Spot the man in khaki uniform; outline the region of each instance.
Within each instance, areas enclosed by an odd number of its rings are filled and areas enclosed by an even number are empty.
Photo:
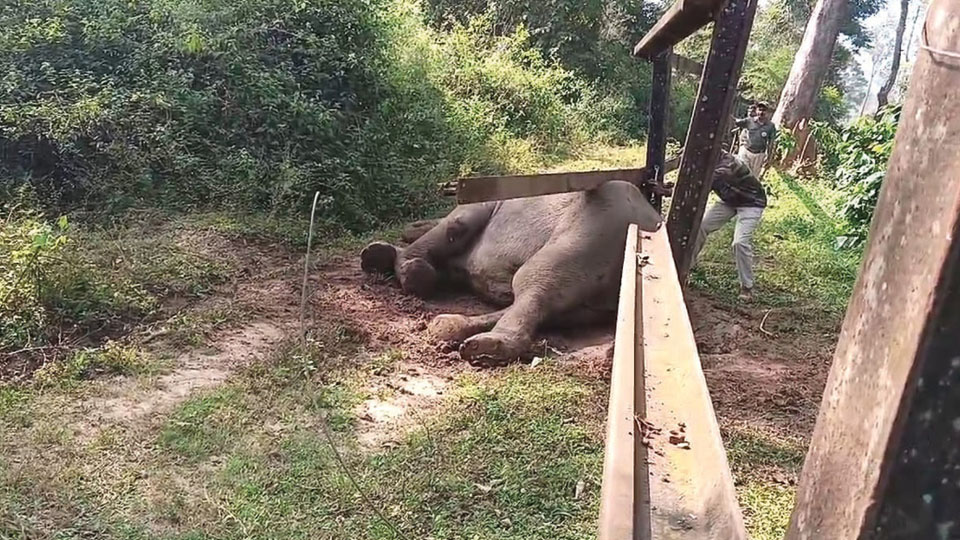
[[[776,128],[770,119],[771,112],[768,104],[762,102],[755,105],[757,114],[756,118],[749,116],[743,119],[734,119],[735,125],[742,129],[740,137],[740,145],[737,158],[746,163],[755,176],[760,177],[770,151],[777,134]]]

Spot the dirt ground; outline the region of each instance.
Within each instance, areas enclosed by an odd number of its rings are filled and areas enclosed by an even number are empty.
[[[721,424],[727,427],[745,426],[760,427],[775,433],[806,440],[812,431],[835,344],[836,329],[814,319],[799,327],[795,324],[798,317],[811,317],[785,309],[766,309],[751,305],[733,306],[717,301],[700,291],[690,290],[687,294],[687,303],[706,378]],[[433,378],[424,392],[408,391],[407,396],[436,396],[443,386],[436,383],[464,370],[475,370],[459,359],[458,354],[444,349],[429,339],[424,331],[431,317],[443,313],[479,314],[491,309],[467,293],[447,292],[427,301],[405,296],[390,280],[362,274],[354,254],[345,254],[323,262],[316,273],[317,287],[313,300],[316,314],[347,323],[350,327],[362,329],[368,347],[403,350],[406,365],[422,377]],[[563,332],[549,331],[542,336],[543,355],[553,355],[583,376],[608,378],[612,356],[613,324],[613,320],[607,325]],[[409,397],[402,405],[423,407],[424,403]],[[409,386],[423,384],[415,379],[400,381]],[[371,413],[368,418],[377,419],[379,415]],[[402,416],[395,409],[392,416]]]
[[[97,390],[70,408],[77,434],[88,440],[112,425],[149,423],[149,418],[159,418],[195,394],[220,384],[241,367],[268,357],[283,339],[298,334],[303,255],[271,246],[221,238],[205,246],[239,261],[237,277],[195,306],[176,298],[167,300],[167,312],[201,310],[222,304],[242,314],[238,320],[212,333],[198,349],[164,343],[164,329],[143,331],[153,350],[173,355],[171,370],[148,383],[120,376],[96,382]],[[311,277],[307,325],[335,325],[348,329],[367,351],[395,354],[400,367],[371,380],[370,398],[357,411],[360,444],[373,448],[398,441],[406,430],[439,407],[449,382],[465,371],[484,373],[460,360],[458,353],[433,342],[424,331],[432,316],[443,313],[478,314],[491,309],[466,292],[446,291],[427,301],[403,295],[393,281],[361,272],[356,253],[317,254]],[[751,305],[731,306],[694,289],[687,292],[687,304],[712,398],[723,427],[752,426],[806,441],[812,431],[837,332],[812,318],[798,326],[800,315],[787,309],[768,310]],[[535,354],[557,358],[566,367],[589,379],[608,379],[612,354],[613,320],[608,325],[563,332],[545,332]]]

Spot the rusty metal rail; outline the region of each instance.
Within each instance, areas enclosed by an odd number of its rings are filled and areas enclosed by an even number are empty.
[[[639,232],[634,224],[628,230],[622,279],[609,403],[598,538],[602,540],[683,539],[739,540],[747,538],[714,411],[711,404],[665,229],[655,233]]]

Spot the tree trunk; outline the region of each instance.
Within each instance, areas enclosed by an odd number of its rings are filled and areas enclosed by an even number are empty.
[[[848,0],[818,0],[808,21],[800,47],[781,95],[773,120],[779,127],[791,129],[802,119],[810,118],[813,114],[819,91],[827,74],[835,45],[841,27],[847,16]]]
[[[891,70],[886,81],[882,86],[877,94],[878,104],[878,114],[888,103],[889,95],[895,84],[899,70],[901,58],[903,41],[909,7],[909,0],[901,0],[901,11],[896,31],[896,35],[893,54]]]

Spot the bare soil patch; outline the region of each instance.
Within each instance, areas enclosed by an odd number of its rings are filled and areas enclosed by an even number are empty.
[[[711,396],[722,425],[761,427],[774,432],[808,439],[812,431],[836,342],[836,329],[830,320],[812,318],[810,314],[798,309],[767,309],[751,305],[729,306],[692,289],[687,291],[686,301]]]

